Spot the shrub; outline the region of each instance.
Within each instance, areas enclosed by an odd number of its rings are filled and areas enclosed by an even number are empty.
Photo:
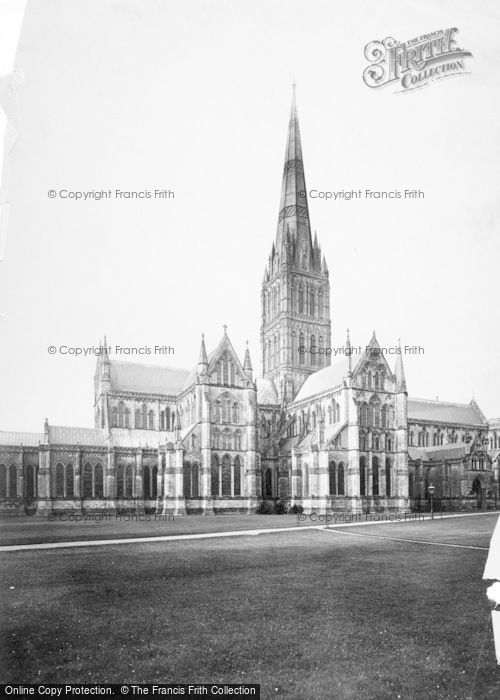
[[[295,515],[303,513],[303,509],[304,510],[302,505],[295,504],[290,508],[289,513]]]
[[[274,504],[271,502],[267,501],[263,501],[259,506],[257,510],[257,513],[262,514],[273,514],[274,512]]]
[[[285,504],[281,501],[277,500],[274,505],[274,512],[279,515],[285,514],[287,512],[287,508]]]

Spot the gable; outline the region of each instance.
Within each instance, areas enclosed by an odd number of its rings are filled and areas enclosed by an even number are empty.
[[[227,335],[225,334],[217,347],[210,355],[208,359],[208,373],[211,384],[230,386],[246,386],[246,377],[242,366]]]
[[[375,381],[375,377],[384,377],[392,382],[394,379],[393,373],[387,361],[386,357],[374,335],[360,358],[353,371],[353,378],[355,382],[359,387],[372,389],[379,388],[379,381]],[[366,375],[366,381],[363,381],[363,375]],[[382,387],[385,382],[380,383],[380,389]]]

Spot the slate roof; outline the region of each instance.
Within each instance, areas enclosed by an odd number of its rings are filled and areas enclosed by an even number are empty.
[[[408,421],[419,421],[419,420],[454,424],[486,426],[483,416],[478,411],[473,404],[459,404],[436,401],[408,398]]]
[[[409,458],[414,461],[420,459],[427,462],[430,461],[439,461],[449,459],[453,459],[465,457],[467,453],[466,445],[462,444],[450,445],[435,447],[421,448],[409,446],[408,449]]]
[[[44,434],[42,433],[21,432],[9,431],[0,431],[0,445],[17,446],[21,445],[26,446],[37,446],[44,441]]]
[[[50,444],[58,445],[62,444],[96,446],[106,446],[107,442],[104,429],[95,428],[86,428],[62,426],[49,426],[49,440]]]
[[[340,385],[347,374],[348,370],[348,363],[346,358],[343,358],[334,364],[323,368],[312,374],[306,379],[298,393],[293,403],[297,403],[314,395],[322,393]]]
[[[121,428],[113,428],[111,431],[111,439],[112,445],[117,447],[136,448],[148,446],[156,448],[161,444],[165,444],[168,438],[173,439],[173,431],[141,430],[133,430]]]
[[[256,378],[257,394],[257,402],[262,405],[275,404],[273,405],[279,404],[279,400],[273,380],[261,378]]]
[[[168,442],[174,442],[174,431],[141,430],[137,430],[121,428],[111,428],[111,439],[112,445],[116,447],[133,448],[147,447],[156,448],[160,445],[164,445]],[[181,430],[181,438],[184,439],[194,427],[190,425]]]
[[[190,374],[189,370],[154,365],[117,361],[111,361],[111,386],[113,390],[166,395],[178,395],[183,388]]]
[[[408,454],[410,459],[414,461],[421,459],[424,461],[427,461],[427,455],[424,449],[411,446],[408,446]]]

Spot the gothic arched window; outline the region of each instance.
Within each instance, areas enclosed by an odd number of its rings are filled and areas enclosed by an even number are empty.
[[[229,455],[224,455],[222,462],[222,468],[221,472],[222,482],[221,486],[222,496],[231,496],[231,461]]]
[[[94,498],[104,498],[104,488],[103,467],[100,463],[94,466]]]
[[[317,352],[315,335],[311,335],[310,342],[310,364],[312,365],[316,365],[316,360],[317,358],[315,353]]]
[[[74,469],[72,464],[68,464],[66,467],[66,471],[65,478],[66,476],[65,492],[65,496],[69,498],[74,498]]]
[[[234,438],[234,450],[239,451],[241,450],[241,434],[239,430],[238,429],[235,433]]]
[[[338,477],[337,482],[338,495],[345,495],[345,475],[344,464],[341,462],[338,466]]]
[[[0,498],[7,498],[7,469],[6,465],[1,464],[0,467]]]
[[[377,457],[373,457],[372,462],[372,492],[374,496],[379,496],[379,463]]]
[[[112,427],[118,427],[118,411],[117,407],[113,407],[112,412]]]
[[[379,374],[379,388],[382,390],[384,390],[385,386],[385,375],[384,371],[381,371]]]
[[[239,406],[237,402],[233,403],[232,412],[233,414],[232,419],[235,424],[239,423],[240,419],[240,415]]]
[[[368,408],[366,404],[362,404],[360,408],[360,422],[361,426],[367,426],[368,424]]]
[[[152,410],[149,410],[148,415],[148,428],[151,430],[155,429],[154,428],[154,414]]]
[[[388,427],[387,424],[387,410],[386,406],[383,406],[381,410],[381,424],[382,428],[384,428]]]
[[[239,457],[237,456],[234,461],[233,470],[233,485],[234,483],[233,494],[235,496],[241,496],[241,463]]]
[[[83,470],[83,479],[82,498],[93,498],[93,471],[91,463],[85,463]]]
[[[371,404],[368,406],[367,419],[367,423],[370,427],[374,425],[374,406],[375,405]]]
[[[56,466],[56,497],[64,497],[64,465],[59,462]]]
[[[125,473],[124,494],[125,498],[133,498],[133,468],[130,464],[126,468]]]
[[[389,459],[386,459],[385,469],[386,491],[386,496],[390,497],[391,495],[391,464]]]
[[[15,465],[11,465],[9,469],[9,494],[10,498],[17,498],[18,493],[17,490],[17,469]]]
[[[335,461],[331,461],[329,465],[329,495],[336,495],[337,491],[337,482],[336,465]]]
[[[219,496],[219,486],[220,482],[219,475],[219,461],[217,455],[212,455],[211,472],[211,496]]]
[[[366,462],[365,457],[361,456],[359,461],[360,471],[360,495],[365,497],[366,493]]]
[[[116,478],[116,490],[117,498],[120,499],[124,497],[124,473],[125,467],[122,465],[118,465],[117,469]]]
[[[124,418],[125,410],[125,405],[123,401],[120,401],[118,405],[118,426],[123,429],[125,422]]]
[[[306,349],[304,344],[305,342],[303,333],[300,333],[299,338],[299,365],[303,365],[305,361],[305,353]]]

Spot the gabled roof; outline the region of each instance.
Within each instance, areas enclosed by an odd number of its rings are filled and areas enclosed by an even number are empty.
[[[160,445],[164,445],[168,442],[175,442],[175,431],[144,430],[142,429],[137,430],[122,428],[111,428],[111,442],[113,446],[127,448],[156,448]],[[184,427],[180,432],[181,439],[184,440],[194,428],[194,423]]]
[[[216,363],[223,352],[228,352],[235,364],[235,370],[239,373],[241,378],[245,379],[246,377],[240,361],[225,330],[224,333],[217,347],[208,355],[208,373],[210,374],[214,371]]]
[[[334,440],[346,427],[348,423],[345,421],[342,423],[336,423],[332,425],[326,425],[324,435],[325,442],[329,442]]]
[[[69,444],[72,445],[101,446],[106,446],[107,442],[105,430],[97,428],[86,428],[62,426],[49,426],[49,443],[53,445]]]
[[[353,378],[357,375],[365,363],[367,361],[375,359],[382,362],[388,375],[393,377],[393,372],[389,366],[385,355],[382,351],[376,337],[375,331],[373,331],[372,337],[369,343],[365,348],[365,350],[358,360],[353,370]]]
[[[347,358],[344,357],[337,362],[329,366],[325,367],[310,375],[304,382],[293,402],[294,404],[313,396],[327,391],[341,385],[348,371],[348,365]]]
[[[0,445],[13,446],[18,446],[20,445],[32,447],[38,447],[40,443],[44,443],[44,434],[42,433],[19,432],[13,431],[0,431]]]
[[[256,378],[257,396],[257,403],[261,405],[275,405],[279,404],[279,399],[273,380],[262,378]]]
[[[415,461],[419,459],[426,462],[431,461],[439,461],[449,459],[453,459],[465,457],[467,454],[466,444],[451,444],[445,446],[421,448],[409,446],[408,449],[408,453],[411,460]]]
[[[111,441],[113,446],[118,447],[130,448],[149,447],[157,448],[161,444],[165,444],[169,438],[172,441],[173,431],[168,432],[164,431],[150,430],[132,430],[121,428],[113,428],[111,431]]]
[[[408,454],[410,459],[414,461],[421,459],[424,461],[427,461],[427,455],[424,449],[422,448],[415,447],[411,446],[408,446]]]
[[[177,395],[181,391],[189,374],[188,370],[161,366],[112,360],[110,365],[111,369],[111,386],[114,391],[128,391],[148,394]]]
[[[437,401],[408,398],[408,421],[420,421],[439,422],[453,424],[481,426],[487,426],[484,418],[473,402],[469,404],[460,404]]]

